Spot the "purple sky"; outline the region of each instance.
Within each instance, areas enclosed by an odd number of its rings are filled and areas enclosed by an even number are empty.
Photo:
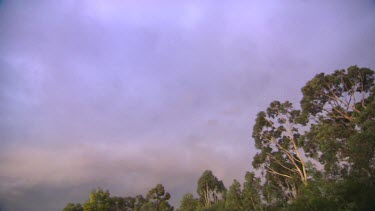
[[[69,202],[84,202],[93,187],[109,188],[113,195],[127,195],[144,194],[158,183],[162,183],[172,195],[172,203],[177,206],[181,197],[187,192],[195,193],[197,180],[204,170],[211,169],[228,187],[235,178],[242,181],[246,171],[251,170],[252,157],[255,153],[251,133],[256,114],[274,100],[289,100],[298,104],[301,97],[300,88],[318,72],[329,72],[355,65],[375,69],[375,1],[314,1],[310,0],[296,1],[230,1],[208,0],[204,1],[86,0],[40,0],[34,1],[2,0],[0,4],[0,206],[7,210],[60,210]]]

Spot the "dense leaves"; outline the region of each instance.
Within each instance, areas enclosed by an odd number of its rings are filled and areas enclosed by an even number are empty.
[[[229,191],[227,193],[225,203],[225,208],[228,210],[239,211],[243,210],[242,200],[242,196],[241,185],[237,180],[234,180],[232,185],[229,187]]]
[[[254,167],[264,172],[263,195],[269,209],[306,210],[374,210],[374,202],[370,199],[375,193],[374,171],[375,167],[375,100],[374,71],[367,68],[360,68],[353,66],[345,70],[338,70],[331,74],[322,73],[317,75],[302,88],[303,97],[301,101],[302,111],[294,110],[289,102],[281,103],[277,101],[272,102],[267,110],[259,113],[254,127],[253,134],[256,147],[259,151],[254,158],[253,163]],[[319,163],[318,167],[321,171],[313,167]]]
[[[360,174],[371,174],[374,168],[374,149],[375,145],[374,132],[374,90],[374,71],[367,68],[359,68],[355,65],[345,70],[338,70],[331,74],[326,74],[322,73],[317,75],[302,88],[303,97],[301,104],[305,121],[310,123],[311,127],[306,136],[307,142],[305,148],[308,153],[319,160],[324,166],[327,173],[334,177],[342,175],[342,173],[350,171]]]
[[[198,209],[199,205],[199,200],[194,198],[194,196],[190,193],[188,193],[184,195],[181,201],[180,207],[179,210],[182,211],[194,211]]]
[[[246,172],[245,179],[245,181],[243,185],[242,200],[242,205],[245,211],[246,210],[263,210],[263,203],[261,197],[262,187],[260,178],[257,178],[253,172]]]
[[[253,137],[255,141],[255,145],[259,152],[254,156],[253,163],[254,168],[262,170],[265,175],[265,184],[264,191],[267,196],[266,199],[268,203],[276,203],[278,204],[293,200],[297,197],[298,189],[302,184],[307,186],[308,180],[308,175],[305,161],[299,140],[301,137],[300,129],[304,126],[299,123],[300,119],[300,111],[294,109],[291,103],[287,101],[283,103],[274,100],[270,105],[265,112],[260,112],[257,117],[253,132]]]
[[[224,195],[226,191],[226,189],[222,181],[219,181],[217,177],[213,175],[212,171],[208,170],[206,170],[199,179],[198,181],[197,192],[200,197],[200,199],[203,203],[203,206],[207,208],[211,207],[213,203],[214,204],[217,203]]]
[[[150,190],[146,197],[147,203],[143,206],[142,206],[141,210],[149,210],[162,211],[166,211],[173,210],[173,209],[168,202],[171,196],[170,195],[168,192],[165,192],[164,186],[160,184],[159,183],[156,187]],[[147,209],[145,208],[146,206],[147,208]]]
[[[149,191],[146,198],[141,195],[137,195],[136,197],[119,197],[117,196],[111,197],[109,191],[105,191],[101,188],[96,189],[91,192],[88,200],[84,203],[83,207],[79,204],[68,203],[63,210],[66,211],[170,211],[174,208],[167,202],[170,198],[170,194],[165,191],[164,187],[159,183],[157,186]]]
[[[82,211],[84,210],[81,204],[77,203],[79,204],[68,203],[64,209],[62,210],[65,211]]]
[[[93,190],[90,194],[89,200],[86,201],[83,206],[85,211],[87,210],[94,211],[103,211],[110,210],[111,208],[111,203],[110,194],[108,190],[106,191],[104,191],[100,188],[96,189],[98,190]]]

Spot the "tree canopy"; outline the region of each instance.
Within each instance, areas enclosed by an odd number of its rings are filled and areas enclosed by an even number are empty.
[[[204,207],[208,208],[212,206],[212,204],[217,203],[220,199],[225,193],[226,189],[222,181],[218,180],[218,178],[217,177],[213,175],[212,171],[208,170],[206,170],[199,179],[198,181],[197,192],[200,197],[200,199],[203,203]]]
[[[157,186],[149,191],[146,197],[147,204],[146,202],[145,205],[142,206],[141,210],[149,210],[162,211],[166,211],[173,210],[173,208],[168,202],[168,201],[170,198],[171,197],[169,193],[165,191],[164,187],[162,184],[158,184]],[[146,206],[147,208],[147,209],[145,208]]]
[[[189,193],[188,193],[184,195],[180,203],[179,211],[194,211],[198,209],[199,205],[199,200],[194,198],[193,194]]]
[[[312,157],[316,158],[324,165],[326,172],[331,174],[331,176],[337,176],[346,171],[355,172],[359,174],[373,174],[374,166],[374,148],[375,144],[374,133],[375,129],[374,124],[375,108],[374,93],[375,89],[374,84],[374,71],[367,68],[359,68],[355,65],[345,70],[337,70],[331,74],[322,73],[317,75],[302,88],[303,97],[301,101],[301,105],[305,121],[310,123],[311,127],[306,136],[306,142],[305,149]]]

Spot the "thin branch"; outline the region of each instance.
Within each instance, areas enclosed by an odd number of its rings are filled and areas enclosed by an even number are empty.
[[[297,170],[289,168],[282,164],[282,163],[269,153],[268,152],[269,157],[275,161],[282,167],[288,170],[293,172],[297,172]]]
[[[268,170],[269,168],[268,172],[279,175],[285,177],[292,179],[292,177],[288,175],[279,173],[280,172],[277,172],[271,168],[267,166],[265,166]]]

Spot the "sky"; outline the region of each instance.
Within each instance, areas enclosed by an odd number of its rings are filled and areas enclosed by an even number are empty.
[[[209,169],[228,186],[236,179],[242,182],[246,171],[252,170],[251,161],[256,152],[251,134],[256,115],[275,100],[289,100],[299,107],[302,86],[316,74],[322,72],[328,73],[354,65],[375,69],[375,1],[351,0],[314,1],[310,0],[262,1],[233,1],[217,0],[193,1],[171,0],[150,1],[142,0],[1,0],[0,5],[0,210],[61,210],[69,202],[84,202],[93,188],[100,187],[110,190],[111,195],[130,196],[143,194],[161,182],[172,195],[171,203],[177,207],[181,198],[187,192],[195,193],[197,180],[205,169]]]

